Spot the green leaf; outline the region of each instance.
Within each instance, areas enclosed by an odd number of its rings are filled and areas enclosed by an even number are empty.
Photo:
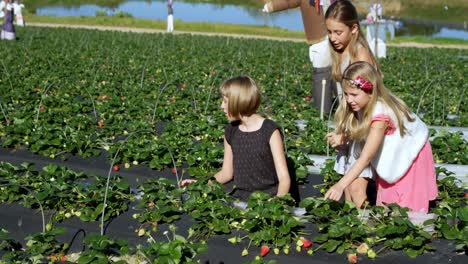
[[[335,251],[335,249],[343,242],[335,240],[330,240],[328,241],[324,244],[324,246],[325,250],[330,253],[334,251]]]

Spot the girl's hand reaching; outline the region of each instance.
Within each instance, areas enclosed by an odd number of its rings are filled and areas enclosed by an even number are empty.
[[[335,132],[330,132],[332,133],[328,133],[325,138],[332,147],[337,148],[338,148],[345,143],[344,140],[345,139],[343,135],[342,134],[338,134]]]
[[[190,184],[195,182],[198,180],[192,179],[185,179],[187,180],[183,180],[180,184],[180,187],[184,188],[185,187],[186,187]]]
[[[333,200],[338,201],[340,200],[343,194],[344,188],[342,188],[339,184],[335,184],[327,191],[324,198]]]

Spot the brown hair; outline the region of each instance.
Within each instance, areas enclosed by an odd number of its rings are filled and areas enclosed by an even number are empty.
[[[251,77],[247,76],[238,76],[224,81],[220,88],[221,95],[228,97],[228,111],[231,116],[238,119],[242,116],[250,116],[253,114],[255,114],[261,102],[261,94],[260,90],[255,82]]]
[[[332,19],[338,22],[342,23],[351,28],[356,24],[358,28],[358,34],[353,34],[352,38],[349,44],[349,50],[350,62],[356,61],[356,59],[359,47],[358,43],[359,44],[368,51],[371,56],[372,63],[379,73],[380,73],[377,61],[373,55],[365,38],[362,32],[359,22],[358,14],[355,7],[350,1],[346,0],[340,0],[334,2],[327,10],[325,15],[325,19]],[[340,82],[342,77],[341,69],[341,65],[338,53],[329,42],[331,52],[332,60],[332,76],[335,81]]]

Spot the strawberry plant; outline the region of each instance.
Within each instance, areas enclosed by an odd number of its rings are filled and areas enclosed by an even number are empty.
[[[181,196],[182,192],[173,182],[163,178],[157,180],[151,179],[147,180],[138,190],[144,194],[138,204],[135,208],[143,210],[143,212],[133,215],[140,223],[152,226],[155,228],[162,223],[171,223],[181,218],[182,212],[183,214]]]
[[[3,181],[12,184],[20,185],[33,190],[37,193],[37,198],[43,205],[44,209],[51,209],[55,210],[55,221],[62,221],[75,215],[80,217],[83,221],[94,221],[99,219],[103,204],[103,190],[106,182],[104,178],[95,176],[91,177],[81,173],[77,173],[65,167],[61,167],[54,165],[45,166],[42,171],[38,172],[32,168],[31,164],[23,164],[20,168],[7,163],[0,163],[0,177]],[[105,220],[115,217],[128,210],[128,204],[133,198],[128,183],[121,177],[114,177],[111,183],[111,190],[108,197]],[[24,198],[23,205],[30,208],[37,208],[38,206],[36,199],[30,196],[24,189],[17,186],[1,187],[3,191],[0,195],[1,201],[11,203],[20,200]]]
[[[327,159],[323,168],[321,169],[320,174],[324,176],[324,180],[323,184],[320,184],[321,188],[320,193],[324,194],[328,190],[341,179],[342,175],[338,174],[334,169],[335,161],[335,159]]]
[[[51,262],[58,257],[64,256],[68,250],[69,246],[66,242],[62,244],[57,241],[56,237],[64,233],[64,228],[57,228],[49,231],[33,234],[26,237],[26,247],[23,248],[21,244],[8,237],[8,231],[1,229],[0,232],[0,236],[2,243],[0,243],[0,250],[7,252],[2,256],[2,260],[6,263],[40,263]]]
[[[130,249],[125,241],[121,240],[116,240],[100,235],[94,234],[86,237],[85,242],[86,250],[81,253],[78,259],[78,263],[80,264],[95,263],[99,264],[116,263],[126,263],[122,260],[115,260],[111,257],[119,257],[123,255],[128,253]]]
[[[434,210],[434,213],[438,216],[435,222],[435,228],[437,236],[447,239],[454,240],[456,244],[456,251],[463,252],[467,252],[468,248],[468,211],[467,202],[465,196],[465,190],[457,185],[460,181],[452,176],[451,177],[449,172],[442,168],[438,168],[438,175],[445,174],[446,176],[442,179],[438,181],[438,186],[439,194],[437,200],[437,206]]]
[[[336,202],[313,198],[307,198],[301,201],[301,205],[306,209],[309,221],[316,224],[321,235],[313,238],[313,242],[320,244],[319,248],[322,248],[328,252],[336,252],[341,253],[363,242],[368,235],[369,230],[367,229],[365,224],[359,216],[359,213],[356,207],[352,204],[347,202],[343,205]]]
[[[29,254],[35,258],[39,257],[43,259],[49,258],[52,256],[64,256],[68,250],[69,246],[67,243],[61,244],[57,241],[56,236],[64,233],[64,228],[56,228],[46,232],[34,234],[26,237],[27,242],[26,245],[27,246],[26,250]]]
[[[215,234],[229,234],[233,228],[238,229],[242,217],[239,209],[238,209],[229,205],[233,200],[233,198],[227,195],[222,188],[222,185],[213,180],[211,185],[205,180],[198,180],[198,181],[189,185],[184,193],[183,208],[191,215],[195,222],[195,224],[191,226],[190,237],[193,237],[198,240],[205,240]]]
[[[206,253],[207,249],[206,245],[201,243],[196,243],[188,240],[182,236],[175,234],[175,228],[170,228],[172,232],[172,238],[173,239],[169,238],[168,231],[163,232],[169,241],[156,241],[151,237],[150,237],[148,246],[140,246],[137,251],[144,256],[148,260],[152,263],[198,263],[195,258],[200,254]]]
[[[253,192],[248,201],[248,205],[246,209],[243,213],[242,229],[246,231],[248,238],[253,245],[260,246],[270,246],[276,248],[289,248],[290,244],[298,240],[302,232],[302,225],[297,218],[292,215],[292,207],[294,200],[288,195],[282,198],[274,197],[264,193],[258,192]]]
[[[26,254],[22,251],[22,244],[17,241],[11,238],[8,231],[2,228],[0,230],[0,251],[5,252],[2,257],[2,260],[6,262],[13,263],[21,263],[22,259],[23,261]]]
[[[432,238],[430,234],[423,230],[422,227],[415,226],[408,218],[408,213],[407,215],[408,208],[402,208],[396,204],[388,204],[388,210],[380,206],[372,207],[371,214],[375,215],[376,225],[372,228],[375,232],[375,239],[378,241],[384,241],[384,245],[383,248],[387,248],[395,250],[404,250],[409,256],[413,258],[426,252],[434,251],[435,247],[430,244]]]
[[[435,162],[438,163],[463,164],[468,164],[468,155],[465,153],[468,153],[468,144],[462,137],[462,133],[460,132],[451,133],[445,130],[436,131],[432,129],[430,131],[430,136],[431,146],[433,150],[433,154]]]

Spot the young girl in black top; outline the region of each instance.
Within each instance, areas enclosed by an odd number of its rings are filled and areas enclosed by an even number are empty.
[[[262,191],[271,195],[282,196],[288,193],[290,188],[290,178],[283,148],[282,136],[278,125],[271,120],[265,118],[256,113],[261,101],[261,95],[260,90],[253,79],[247,76],[240,76],[225,81],[220,88],[223,100],[221,106],[223,111],[230,122],[225,128],[224,143],[224,156],[222,170],[215,174],[215,179],[223,184],[233,180],[236,187],[233,195],[242,200],[247,200],[250,194],[255,191]],[[184,180],[181,185],[185,186],[195,180]]]

